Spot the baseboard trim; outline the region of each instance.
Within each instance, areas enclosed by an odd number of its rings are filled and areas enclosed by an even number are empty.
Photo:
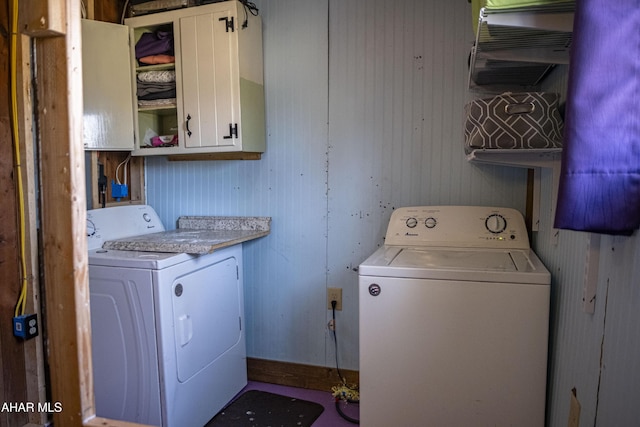
[[[251,358],[247,358],[248,376],[249,380],[254,381],[325,391],[330,391],[333,386],[340,385],[342,382],[335,368],[301,364],[263,359]],[[348,385],[359,384],[359,371],[340,369],[340,372],[345,378]]]

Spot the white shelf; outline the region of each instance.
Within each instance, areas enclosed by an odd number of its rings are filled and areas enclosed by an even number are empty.
[[[539,83],[557,64],[568,64],[572,37],[575,2],[571,1],[553,2],[550,5],[501,10],[484,8],[480,10],[475,44],[471,51],[468,83],[469,89],[480,90],[485,93],[518,90],[537,90]],[[553,184],[552,204],[550,213],[552,220],[555,215],[560,173],[562,148],[555,149],[505,149],[475,150],[467,154],[467,160],[471,162],[534,169],[534,183],[532,228],[535,232],[539,229],[540,207],[540,176],[542,168],[551,169]],[[557,242],[558,230],[553,230],[552,239]]]
[[[573,28],[573,11],[555,11],[550,8],[539,8],[526,11],[519,9],[512,11],[500,11],[483,8],[481,11],[481,21],[490,26],[499,26],[517,28],[525,28],[558,32],[572,33]]]
[[[550,217],[554,220],[558,193],[562,151],[561,147],[551,149],[477,149],[466,155],[469,162],[534,169],[532,224],[532,231],[539,231],[540,209],[540,168],[552,169],[552,178],[553,184]],[[553,228],[552,237],[552,243],[557,244],[559,231]]]
[[[552,168],[556,167],[560,163],[562,148],[552,148],[550,149],[476,149],[467,155],[467,160],[480,163],[496,164],[509,166],[529,168],[541,167]]]
[[[573,2],[563,2],[549,6],[503,10],[481,9],[479,18],[475,44],[471,52],[469,72],[469,87],[474,89],[494,86],[529,87],[535,87],[556,64],[568,64],[570,48],[572,40],[573,16]]]

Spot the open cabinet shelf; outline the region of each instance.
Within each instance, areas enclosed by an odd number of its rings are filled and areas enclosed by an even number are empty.
[[[572,35],[574,2],[555,2],[550,5],[524,8],[498,9],[480,8],[475,43],[471,51],[469,70],[469,89],[503,90],[537,86],[556,64],[568,64]]]
[[[480,7],[477,25],[475,42],[470,54],[469,65],[468,86],[470,90],[489,96],[508,91],[516,92],[540,90],[540,84],[556,65],[569,64],[569,54],[572,42],[573,22],[575,1],[555,1],[545,5],[521,7],[513,6],[519,2],[514,0],[512,7],[503,8]],[[540,177],[543,169],[550,170],[553,176],[553,201],[550,215],[555,216],[555,210],[560,172],[562,148],[547,149],[479,149],[466,154],[469,162],[534,169],[533,193],[532,230],[537,231],[540,217]],[[553,232],[553,239],[557,239],[557,233]]]
[[[550,215],[554,219],[557,200],[561,167],[561,162],[562,148],[555,148],[553,149],[530,149],[526,150],[510,149],[496,149],[486,150],[478,149],[473,151],[467,155],[467,160],[471,162],[533,169],[534,173],[533,186],[532,215],[532,231],[538,231],[540,216],[541,169],[546,169],[551,170],[553,185],[552,203]],[[552,232],[552,241],[557,244],[557,229]]]

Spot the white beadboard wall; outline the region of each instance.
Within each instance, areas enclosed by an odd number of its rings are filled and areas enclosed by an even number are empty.
[[[470,6],[467,2],[424,1],[354,0],[330,2],[329,115],[328,286],[342,286],[348,310],[341,313],[337,323],[348,329],[340,336],[351,338],[342,344],[342,357],[350,366],[357,366],[357,271],[353,270],[382,243],[388,220],[393,209],[400,206],[453,204],[510,206],[524,210],[525,196],[525,171],[513,168],[469,165],[463,153],[462,109],[467,97],[467,59],[472,39]]]
[[[179,215],[256,215],[273,217],[271,235],[245,244],[245,300],[249,357],[335,367],[334,344],[326,326],[331,314],[326,308],[326,287],[343,287],[343,311],[337,313],[339,367],[358,370],[358,327],[357,266],[381,244],[391,211],[398,206],[452,204],[508,206],[525,212],[526,170],[506,167],[468,164],[463,153],[462,108],[468,97],[466,81],[467,59],[473,38],[469,3],[462,1],[420,0],[255,0],[263,20],[267,134],[267,150],[260,161],[218,161],[170,162],[162,158],[147,158],[147,200],[171,229]]]
[[[327,172],[326,161],[328,126],[327,3],[291,1],[256,2],[263,20],[264,67],[266,98],[267,150],[260,161],[206,161],[170,162],[160,158],[147,160],[147,201],[158,210],[164,223],[173,224],[178,216],[187,214],[214,215],[266,216],[273,217],[270,236],[244,244],[244,270],[248,356],[325,366],[325,347],[328,342],[326,328],[326,298]]]
[[[597,264],[597,288],[595,310],[593,314],[584,313],[582,303],[585,278],[587,250],[592,234],[561,229],[557,242],[552,237],[551,199],[553,178],[551,171],[544,171],[542,178],[542,185],[541,216],[540,230],[534,240],[534,249],[552,273],[552,304],[547,421],[549,426],[567,426],[571,389],[575,387],[581,406],[580,427],[640,426],[640,305],[640,240],[637,233],[630,237],[601,235],[599,258]],[[567,68],[560,67],[549,79],[546,89],[565,93]]]

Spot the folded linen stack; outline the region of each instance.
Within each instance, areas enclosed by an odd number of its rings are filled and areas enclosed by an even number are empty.
[[[160,70],[158,71],[146,71],[137,74],[137,96],[139,101],[143,100],[147,101],[163,99],[174,98],[176,97],[175,70]]]
[[[176,82],[175,70],[165,70],[155,70],[141,71],[137,73],[136,92],[139,106],[152,108],[170,106],[175,106],[176,100]],[[162,64],[171,64],[175,62],[173,32],[170,27],[164,27],[152,32],[143,33],[136,44],[135,49],[136,58],[140,64],[142,69],[149,65]]]
[[[172,30],[159,29],[153,32],[146,32],[142,34],[135,47],[136,58],[141,65],[145,65],[165,63],[171,63],[175,62],[173,32]]]

